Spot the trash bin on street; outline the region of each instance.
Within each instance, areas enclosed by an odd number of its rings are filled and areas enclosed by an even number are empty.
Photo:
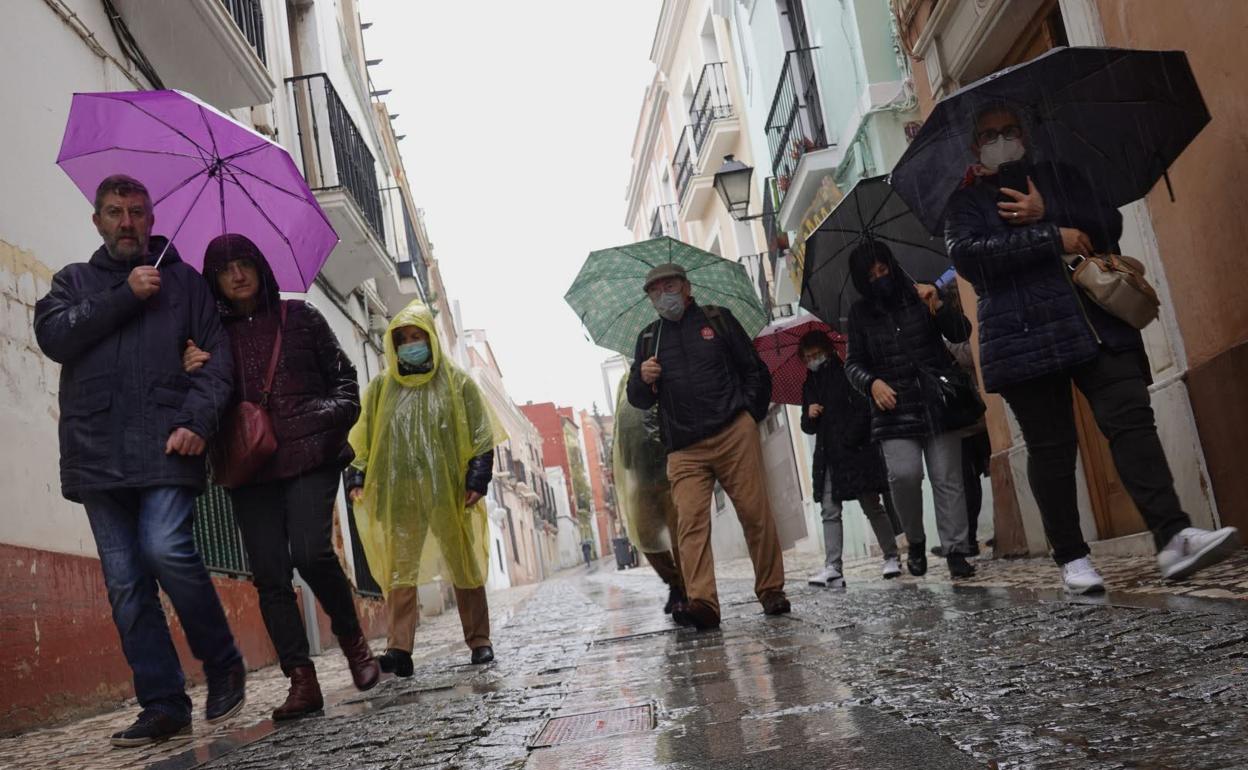
[[[617,537],[612,540],[615,557],[617,565],[617,570],[623,570],[630,566],[632,562],[631,545],[630,541],[625,537]]]

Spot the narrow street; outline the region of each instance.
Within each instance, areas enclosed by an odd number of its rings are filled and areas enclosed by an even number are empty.
[[[843,592],[792,584],[793,615],[767,619],[752,600],[749,581],[734,576],[722,580],[723,630],[701,634],[673,627],[661,613],[661,586],[646,569],[617,572],[598,566],[500,596],[496,640],[500,660],[487,668],[467,667],[446,614],[420,630],[426,654],[412,679],[388,679],[367,695],[340,688],[324,716],[272,727],[258,703],[281,682],[260,673],[247,711],[208,741],[197,721],[198,745],[167,744],[145,756],[105,748],[103,726],[89,721],[54,732],[75,738],[86,753],[38,753],[40,732],[0,743],[0,758],[7,767],[278,768],[888,768],[922,766],[929,768],[1231,768],[1247,766],[1248,608],[1242,602],[1126,592],[1100,599],[1073,600],[1045,589],[950,586],[938,580],[885,583],[858,578]],[[550,718],[580,716],[573,724],[547,724]],[[1223,569],[1243,572],[1243,558]]]

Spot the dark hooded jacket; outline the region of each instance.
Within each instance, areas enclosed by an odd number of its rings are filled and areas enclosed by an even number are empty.
[[[277,452],[252,480],[251,484],[291,478],[329,464],[341,470],[355,457],[346,439],[361,410],[357,373],[322,314],[313,305],[297,300],[284,300],[287,310],[280,354],[268,405],[278,443]],[[234,400],[260,401],[280,318],[278,288],[269,264],[250,240],[237,234],[215,238],[205,253],[204,276],[216,299],[230,342],[234,360]],[[231,259],[250,258],[257,267],[261,283],[257,309],[250,315],[237,314],[221,293],[217,277]]]
[[[960,275],[972,283],[978,296],[980,362],[985,389],[992,392],[1094,359],[1101,344],[1114,351],[1143,350],[1141,333],[1086,299],[1075,288],[1063,261],[1059,227],[1072,227],[1085,231],[1098,253],[1117,252],[1123,221],[1118,210],[1101,202],[1078,172],[1068,166],[1042,164],[1031,167],[1029,173],[1045,201],[1045,218],[1038,223],[1021,227],[1009,225],[998,213],[999,186],[995,177],[984,177],[953,194],[946,219],[946,245]]]
[[[892,411],[882,411],[873,405],[871,436],[874,441],[901,438],[922,438],[943,432],[943,427],[937,425],[926,394],[921,383],[920,367],[935,373],[953,371],[957,365],[940,337],[959,343],[970,338],[970,323],[955,306],[946,302],[934,317],[919,298],[913,284],[898,267],[890,251],[875,243],[872,248],[859,248],[851,257],[851,275],[856,288],[863,297],[852,306],[849,316],[846,376],[856,389],[870,398],[871,383],[880,378],[897,392],[897,405]],[[878,297],[873,294],[868,275],[870,266],[878,258],[888,262],[895,287],[890,296]]]
[[[168,436],[177,428],[185,428],[210,441],[230,398],[233,366],[229,348],[212,295],[200,276],[170,245],[160,265],[161,289],[146,301],[139,301],[128,285],[129,272],[139,263],[118,263],[102,245],[87,262],[68,265],[54,276],[50,290],[35,306],[34,329],[41,351],[61,365],[58,400],[62,492],[67,499],[80,502],[83,492],[159,486],[185,486],[201,491],[205,486],[205,458],[164,453]],[[190,377],[184,373],[181,359],[186,339],[193,339],[213,357],[200,371]],[[153,236],[143,264],[152,265],[165,246],[166,238]]]
[[[834,500],[845,501],[871,494],[886,492],[888,488],[886,468],[878,445],[870,441],[871,407],[867,399],[850,385],[841,362],[834,352],[829,351],[826,363],[816,370],[808,373],[803,386],[801,426],[803,432],[816,436],[812,467],[814,500],[822,501],[825,490],[827,471],[831,471],[831,495]],[[809,412],[811,404],[820,404],[824,410],[819,417],[811,418]]]

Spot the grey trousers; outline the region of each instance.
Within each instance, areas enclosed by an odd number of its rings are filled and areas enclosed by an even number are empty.
[[[910,544],[925,544],[922,489],[924,459],[930,479],[934,497],[938,533],[942,547],[965,550],[969,536],[961,460],[961,439],[954,431],[919,439],[915,438],[891,439],[881,442],[887,466],[892,499]]]
[[[841,501],[833,499],[831,470],[825,476],[821,515],[823,526],[826,556],[825,566],[835,569],[838,573],[843,574],[843,522],[842,517],[843,507]],[[885,558],[899,556],[891,522],[879,495],[867,495],[856,498],[868,519]]]

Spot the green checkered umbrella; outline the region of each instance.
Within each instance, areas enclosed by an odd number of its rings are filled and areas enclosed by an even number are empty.
[[[675,263],[686,269],[694,297],[699,304],[725,307],[733,314],[752,338],[766,325],[766,316],[745,267],[667,236],[644,241],[591,252],[574,282],[564,298],[578,315],[596,344],[630,357],[634,354],[637,337],[646,326],[657,319],[658,315],[643,290],[644,279],[650,269],[661,264]]]

